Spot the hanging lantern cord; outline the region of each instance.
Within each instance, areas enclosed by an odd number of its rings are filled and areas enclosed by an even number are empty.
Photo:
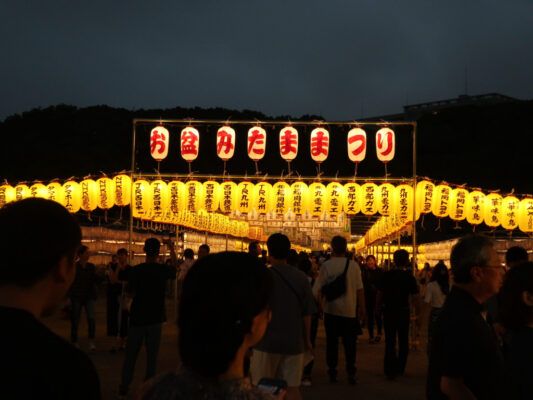
[[[124,207],[120,207],[119,221],[120,221],[122,220],[123,208]]]
[[[258,164],[256,160],[254,163],[255,165],[256,173],[254,174],[259,175],[260,173],[260,172],[258,168]]]
[[[424,223],[425,219],[425,215],[422,215],[421,224],[421,228],[425,230]]]
[[[435,228],[435,232],[440,230],[441,228],[441,220],[439,217],[438,221],[438,225],[436,229]]]
[[[387,163],[384,163],[385,171],[385,178],[386,180],[388,176],[387,167]]]
[[[104,212],[104,220],[107,225],[108,222],[108,212],[107,208]]]
[[[459,226],[459,221],[456,221],[455,227],[452,229],[458,230],[462,228]],[[474,228],[475,230],[475,227]]]
[[[290,162],[290,160],[288,163],[287,161],[288,167],[288,175],[290,178],[291,174]]]
[[[357,174],[358,168],[358,164],[356,161],[354,169],[354,173],[353,180],[355,181]]]
[[[189,175],[193,174],[192,173],[192,169],[191,162],[188,162]]]

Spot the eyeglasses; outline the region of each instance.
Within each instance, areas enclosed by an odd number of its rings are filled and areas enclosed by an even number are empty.
[[[504,273],[506,272],[506,268],[504,266],[498,265],[484,265],[486,266],[481,266],[481,268],[490,268],[501,269]]]

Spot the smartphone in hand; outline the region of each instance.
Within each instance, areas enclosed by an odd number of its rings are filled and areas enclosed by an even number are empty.
[[[280,379],[266,378],[262,378],[258,383],[257,387],[261,390],[272,394],[277,395],[282,391],[287,389],[287,381]]]

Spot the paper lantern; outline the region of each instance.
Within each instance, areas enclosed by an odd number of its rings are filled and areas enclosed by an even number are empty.
[[[378,159],[382,162],[386,163],[390,161],[394,158],[395,154],[395,135],[393,131],[389,128],[385,127],[377,131],[376,136],[376,150]]]
[[[50,182],[46,187],[46,194],[45,198],[56,202],[60,204],[62,204],[63,200],[62,199],[62,186],[60,183],[56,182]]]
[[[290,126],[288,126],[281,129],[279,138],[280,148],[280,152],[281,156],[285,161],[290,162],[296,158],[298,151],[298,133],[296,129]]]
[[[322,183],[316,182],[309,185],[309,213],[313,216],[320,216],[324,213],[325,209],[326,197],[326,187]]]
[[[155,180],[150,183],[151,199],[151,209],[152,213],[151,214],[153,218],[158,220],[162,220],[165,213],[169,205],[170,200],[170,196],[167,183],[161,180]]]
[[[523,232],[528,234],[533,233],[533,198],[525,198],[520,201],[519,206],[518,221],[519,219],[519,229]]]
[[[215,212],[219,209],[220,195],[220,186],[218,182],[211,180],[203,182],[203,195],[201,203],[201,209],[203,209],[207,212]]]
[[[218,157],[225,161],[229,160],[233,157],[235,148],[235,133],[234,129],[226,125],[218,129],[217,136],[217,153]]]
[[[416,198],[416,205],[417,215],[422,214],[427,214],[431,212],[432,205],[433,201],[433,196],[435,188],[435,185],[431,182],[427,180],[422,180],[417,183]]]
[[[315,129],[311,132],[310,141],[310,150],[312,159],[317,163],[321,163],[327,159],[329,151],[329,132],[325,129],[320,127]]]
[[[518,227],[518,218],[519,200],[514,196],[506,196],[502,201],[502,216],[501,225],[504,229],[508,230],[512,230]]]
[[[198,157],[199,151],[199,138],[200,136],[198,130],[191,126],[188,126],[181,131],[180,140],[180,146],[181,154],[182,158],[188,162],[192,162]]]
[[[377,212],[383,216],[389,216],[393,212],[394,206],[395,189],[394,185],[388,183],[384,183],[378,186],[377,203],[378,204],[377,208]]]
[[[326,211],[330,216],[335,216],[341,213],[343,209],[344,199],[345,195],[344,191],[344,187],[338,182],[332,182],[327,185],[326,190]]]
[[[378,207],[378,186],[373,183],[366,183],[361,186],[361,211],[363,214],[368,216],[376,214]]]
[[[395,188],[394,211],[396,215],[399,220],[401,226],[405,226],[413,221],[413,209],[414,205],[413,203],[414,195],[413,186],[406,184],[400,184]]]
[[[356,183],[346,183],[344,187],[345,198],[343,208],[345,214],[350,215],[354,215],[360,212],[362,201],[361,190],[360,186]]]
[[[152,202],[151,197],[151,193],[150,186],[149,182],[143,179],[134,181],[132,186],[133,198],[131,205],[132,214],[134,218],[148,219],[150,207]]]
[[[503,199],[501,195],[497,193],[489,193],[485,198],[485,206],[484,221],[486,225],[492,228],[495,228],[501,225],[502,201]]]
[[[46,186],[40,182],[36,182],[35,184],[31,185],[30,190],[30,197],[44,198],[48,197],[47,196]]]
[[[81,209],[87,212],[92,212],[97,208],[98,202],[98,187],[95,181],[91,179],[83,179],[80,185],[81,189]]]
[[[63,205],[70,213],[75,213],[79,211],[81,206],[81,185],[74,181],[68,181],[63,184],[60,197]]]
[[[11,185],[7,184],[2,184],[4,185],[0,185],[0,208],[1,208],[8,203],[15,200],[15,191],[13,187]]]
[[[24,184],[19,184],[14,187],[15,194],[15,201],[18,201],[31,197],[31,192],[28,186]]]
[[[266,131],[259,126],[254,126],[248,130],[247,151],[249,158],[255,161],[259,161],[264,157],[266,149]]]
[[[367,140],[366,133],[363,129],[357,127],[352,129],[348,132],[347,141],[348,156],[350,160],[355,163],[359,163],[365,159],[366,155]]]
[[[464,220],[467,216],[467,201],[469,194],[468,190],[462,187],[456,187],[451,192],[449,204],[449,217],[456,222]]]
[[[271,195],[272,191],[272,185],[266,182],[260,182],[255,185],[254,190],[253,208],[260,214],[264,214],[269,213],[272,209],[272,199]]]
[[[219,209],[224,213],[230,213],[234,212],[237,208],[237,184],[231,181],[227,181],[220,184],[220,204]]]
[[[113,207],[115,203],[115,188],[114,181],[107,177],[101,177],[96,182],[98,188],[97,193],[97,204],[99,208],[105,210],[109,209]]]
[[[115,205],[120,207],[124,207],[130,204],[131,200],[132,184],[130,176],[123,174],[119,174],[113,178],[115,193]]]
[[[185,183],[185,193],[186,199],[185,208],[187,211],[195,213],[200,209],[200,207],[202,196],[202,190],[203,188],[201,183],[195,180],[192,180]]]
[[[181,211],[185,209],[186,205],[186,198],[185,185],[182,181],[174,180],[168,183],[169,199],[169,207],[172,212],[177,216]]]
[[[151,130],[150,139],[150,149],[151,155],[155,160],[159,162],[166,158],[168,154],[169,144],[169,133],[167,129],[162,126],[157,126]]]
[[[297,215],[301,215],[305,213],[308,208],[309,200],[309,188],[304,182],[298,181],[291,184],[291,199],[290,208],[293,213]]]
[[[287,213],[289,209],[290,203],[291,192],[290,187],[286,182],[276,182],[272,188],[272,201],[274,212],[278,215],[283,215]]]
[[[237,209],[240,213],[247,214],[253,210],[253,204],[254,184],[248,181],[242,181],[237,186]]]
[[[484,220],[485,202],[485,195],[480,191],[473,191],[468,194],[466,205],[466,218],[469,223],[473,225],[477,225],[481,224]]]
[[[450,199],[452,190],[448,185],[444,184],[440,184],[435,187],[434,196],[432,207],[432,212],[436,217],[441,218],[447,217],[449,215],[450,203]]]

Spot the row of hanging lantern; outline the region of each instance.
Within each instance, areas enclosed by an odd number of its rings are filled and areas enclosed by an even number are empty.
[[[362,128],[356,127],[347,132],[347,146],[349,159],[355,163],[362,162],[366,158],[367,140],[366,132]],[[279,149],[281,157],[286,161],[290,162],[295,159],[298,153],[299,137],[298,131],[292,126],[285,126],[279,132]],[[180,139],[181,157],[188,162],[194,161],[199,155],[200,132],[192,126],[188,126],[181,130]],[[318,163],[324,162],[328,158],[330,137],[328,130],[322,127],[317,127],[310,134],[310,153],[313,160]],[[259,125],[255,125],[248,130],[247,141],[247,152],[250,159],[257,162],[265,156],[267,131]],[[170,144],[170,134],[164,126],[157,126],[151,130],[150,139],[150,148],[151,156],[159,163],[167,157]],[[379,160],[386,163],[392,160],[395,155],[395,132],[386,126],[376,132],[376,153]],[[235,149],[235,130],[227,125],[223,125],[217,132],[216,149],[218,157],[225,161],[233,157]]]

